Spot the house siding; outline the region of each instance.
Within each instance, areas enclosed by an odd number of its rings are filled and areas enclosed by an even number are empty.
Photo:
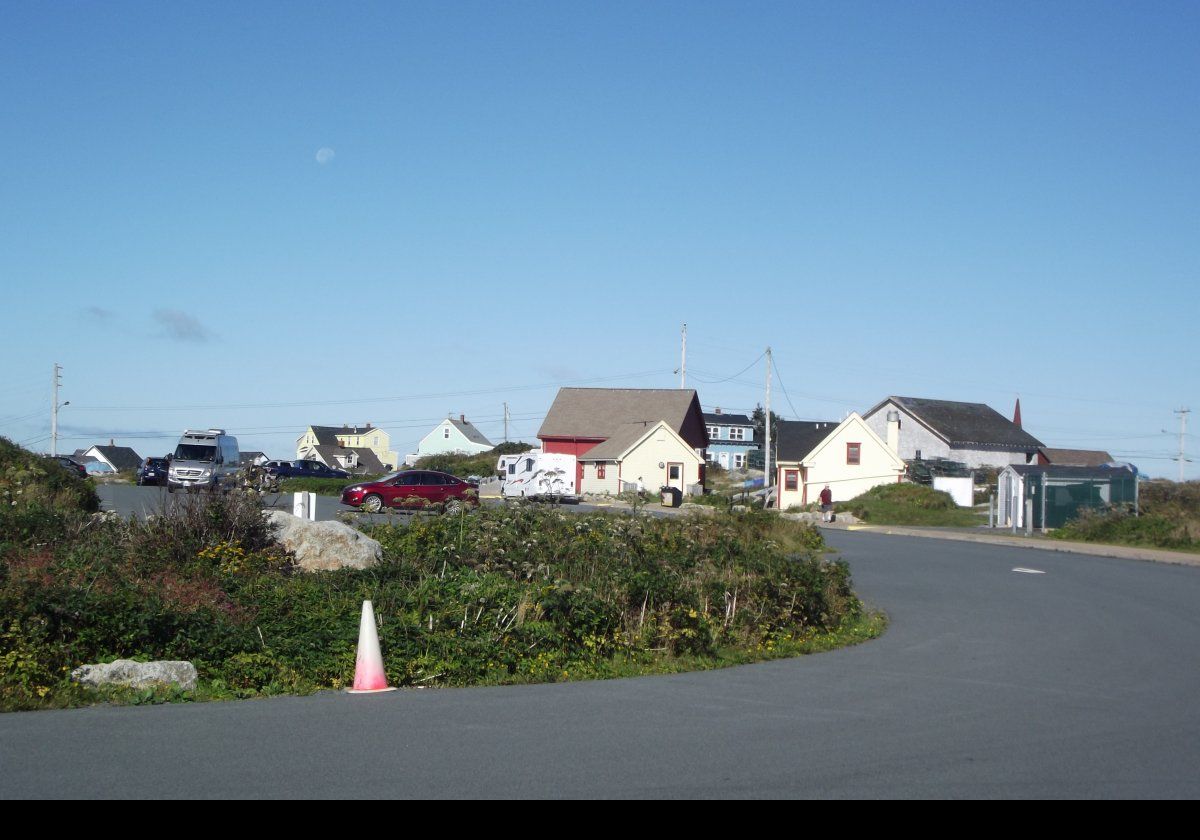
[[[815,457],[803,462],[781,460],[778,466],[777,483],[779,490],[780,509],[816,502],[823,487],[828,483],[835,503],[850,500],[879,485],[899,482],[904,472],[904,465],[898,461],[877,434],[868,434],[870,426],[860,418],[855,417],[833,429],[820,446],[814,447]],[[800,470],[799,481],[796,491],[786,491],[784,480],[786,470]],[[858,465],[847,464],[847,443],[860,444]]]
[[[647,492],[653,494],[667,484],[667,464],[680,462],[683,466],[683,487],[685,494],[689,486],[700,483],[702,460],[691,447],[682,444],[673,436],[660,429],[658,433],[652,435],[628,453],[621,463],[621,476],[625,482],[635,483],[640,476]],[[665,464],[660,469],[659,463]]]
[[[478,454],[490,451],[493,446],[472,442],[447,419],[437,426],[420,441],[417,452],[418,457],[423,457],[431,455],[460,453],[471,454]],[[448,428],[449,436],[444,433]]]
[[[864,419],[870,429],[886,441],[887,435],[887,415],[889,411],[897,411],[900,417],[899,444],[897,454],[904,460],[916,459],[918,450],[922,459],[941,458],[962,462],[971,468],[996,467],[1028,463],[1025,452],[987,449],[954,448],[897,405],[890,402]]]

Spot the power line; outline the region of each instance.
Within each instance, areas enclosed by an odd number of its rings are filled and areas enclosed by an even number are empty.
[[[104,406],[82,407],[74,409],[80,411],[192,411],[305,407],[339,405],[359,405],[484,395],[517,391],[525,391],[643,378],[654,376],[674,375],[661,369],[636,373],[517,386],[502,386],[462,391],[452,391],[373,398],[307,401],[271,403],[248,403],[217,405],[155,406]]]
[[[700,377],[695,377],[705,384],[720,384],[734,380],[751,369],[766,355],[766,350],[738,373],[723,379],[711,380],[706,380]],[[693,368],[693,375],[696,371]],[[711,373],[708,375],[717,375]]]

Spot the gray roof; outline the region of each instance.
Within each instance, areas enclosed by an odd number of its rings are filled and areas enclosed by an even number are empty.
[[[777,438],[776,459],[781,462],[800,462],[817,447],[840,423],[833,421],[788,421],[780,420],[776,422]]]
[[[870,410],[866,416],[873,415],[890,401],[897,405],[955,448],[1032,452],[1043,447],[1042,443],[986,404],[892,396]]]
[[[659,421],[646,421],[623,424],[616,429],[612,435],[603,442],[595,446],[579,458],[580,461],[591,461],[616,460],[645,434],[651,427],[656,426]]]
[[[103,459],[119,472],[136,471],[142,463],[142,458],[132,448],[115,446],[98,446],[94,447]]]
[[[341,468],[336,462],[336,458],[352,453],[356,454],[358,461],[358,469],[362,470],[369,474],[384,473],[386,469],[374,451],[366,447],[350,448],[338,446],[318,445],[314,448],[321,462],[330,467]]]
[[[494,446],[475,426],[465,419],[460,419],[448,418],[450,423],[464,435],[470,442],[491,447]]]
[[[705,412],[703,416],[706,422],[710,425],[741,426],[752,427],[754,424],[751,418],[743,414],[739,414],[715,413]]]
[[[310,427],[317,439],[318,444],[328,446],[338,446],[337,435],[366,435],[372,432],[378,431],[378,427],[368,425],[363,427],[355,426],[318,426],[314,425]]]
[[[1061,466],[1072,466],[1095,467],[1102,466],[1115,460],[1110,453],[1103,451],[1072,449],[1042,448],[1042,452],[1052,465]]]
[[[1089,479],[1130,478],[1136,474],[1134,469],[1129,466],[1097,466],[1043,465],[1029,464],[1031,465],[1013,465],[1007,468],[1023,476],[1038,475],[1045,474],[1049,477],[1059,477]]]
[[[689,389],[617,389],[595,388],[561,388],[558,393],[538,433],[538,437],[571,437],[602,440],[610,438],[625,424],[664,421],[677,433],[681,432],[693,403],[699,409],[696,391]]]

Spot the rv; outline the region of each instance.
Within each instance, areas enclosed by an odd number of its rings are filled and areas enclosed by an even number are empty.
[[[502,483],[507,480],[508,476],[515,473],[517,463],[523,458],[532,455],[541,455],[542,449],[533,449],[526,452],[500,455],[496,467],[496,475]]]
[[[225,429],[209,429],[203,431],[185,430],[170,460],[168,475],[168,491],[185,490],[191,491],[200,490],[214,491],[232,489],[237,485],[240,458],[237,439],[226,434]]]
[[[549,499],[559,501],[579,501],[576,483],[576,457],[565,454],[554,454],[535,451],[520,454],[517,460],[507,465],[502,491],[503,498]]]

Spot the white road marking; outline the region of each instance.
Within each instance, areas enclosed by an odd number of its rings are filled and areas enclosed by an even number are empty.
[[[1045,571],[1021,567],[1012,568],[1012,572],[1017,573],[1035,575],[1042,575],[1046,574]]]

